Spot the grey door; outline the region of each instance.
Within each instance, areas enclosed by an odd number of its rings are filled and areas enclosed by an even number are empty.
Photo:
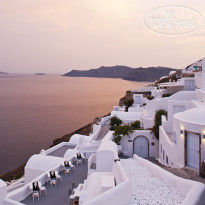
[[[140,136],[136,138],[134,142],[134,154],[136,154],[140,157],[144,158],[148,158],[148,141],[145,137],[141,136]]]
[[[194,168],[198,170],[199,168],[199,135],[198,135],[194,133],[187,133],[187,166]]]

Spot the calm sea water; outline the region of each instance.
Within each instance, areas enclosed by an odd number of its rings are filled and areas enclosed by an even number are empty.
[[[31,155],[35,153],[39,153],[42,148],[48,148],[54,139],[62,136],[73,131],[90,122],[97,116],[102,116],[108,113],[112,110],[114,105],[118,105],[119,99],[124,96],[126,90],[137,89],[149,83],[143,82],[131,82],[118,79],[88,78],[77,78],[57,76],[5,76],[0,78],[0,174],[4,173],[17,167],[26,162]]]

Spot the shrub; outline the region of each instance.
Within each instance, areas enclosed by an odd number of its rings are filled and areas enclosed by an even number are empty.
[[[147,99],[149,100],[153,100],[154,98],[154,96],[148,96]]]
[[[134,102],[134,100],[130,98],[131,99],[126,99],[124,102],[125,107],[126,105],[126,112],[128,112],[128,108],[131,107]]]
[[[163,110],[158,110],[157,112],[156,110],[155,116],[154,123],[155,121],[154,127],[153,125],[152,131],[154,135],[158,140],[159,138],[159,126],[161,126],[161,116],[164,115],[167,117],[167,111]]]
[[[120,126],[122,124],[122,120],[121,120],[116,116],[112,116],[114,117],[110,118],[110,130],[114,131],[115,129],[115,127]]]
[[[114,142],[115,140],[116,144],[119,144],[121,139],[122,139],[122,137],[128,136],[128,138],[130,134],[134,132],[133,131],[128,123],[127,125],[123,125],[115,127],[114,138]]]
[[[140,128],[140,121],[136,120],[135,122],[131,123],[131,125],[130,126],[132,130],[136,130]]]

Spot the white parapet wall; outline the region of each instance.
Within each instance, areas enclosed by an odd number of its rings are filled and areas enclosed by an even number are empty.
[[[6,197],[7,193],[7,187],[6,183],[2,180],[0,178],[0,205],[1,205]]]
[[[127,177],[121,164],[118,160],[117,162],[113,162],[113,167],[111,172],[96,172],[90,175],[87,182],[89,186],[84,185],[84,191],[82,191],[83,195],[80,196],[80,204],[87,205],[123,205],[128,204],[131,198],[132,190],[131,182],[130,181]],[[115,180],[116,186],[105,192],[101,193],[100,190],[100,184],[96,181],[101,181],[99,177],[102,175],[111,175],[115,177]],[[84,201],[83,198],[87,200]]]
[[[183,199],[182,205],[204,205],[205,199],[205,185],[199,182],[189,180],[178,177],[154,164],[150,162],[149,161],[139,157],[136,155],[134,155],[133,158],[138,162],[149,169],[149,170],[155,177],[160,178],[168,185],[174,187],[178,189],[180,193],[184,196],[184,201]]]

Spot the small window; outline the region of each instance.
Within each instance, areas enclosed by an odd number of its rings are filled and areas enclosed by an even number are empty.
[[[166,162],[168,165],[168,156],[166,154]]]
[[[173,141],[176,145],[177,144],[177,140],[176,133],[174,130],[172,135],[173,137]]]
[[[165,153],[163,149],[163,161],[165,158]]]

